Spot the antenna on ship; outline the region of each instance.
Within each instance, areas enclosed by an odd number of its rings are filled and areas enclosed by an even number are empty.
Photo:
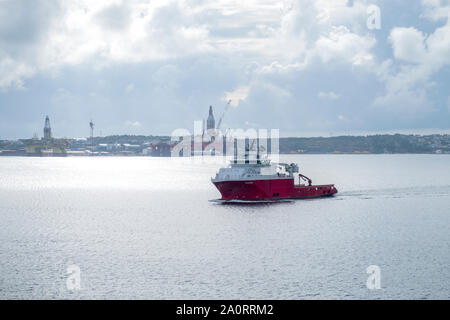
[[[91,155],[95,154],[94,153],[94,124],[92,120],[92,118],[89,124],[90,126],[90,134],[91,150]]]
[[[257,160],[257,164],[261,163],[260,162],[260,152],[259,137],[259,133],[256,140],[257,146],[257,156],[256,154]]]
[[[234,138],[234,162],[236,165],[237,161],[237,152],[238,154],[237,149],[237,138]]]
[[[245,163],[248,164],[249,162],[249,153],[250,149],[249,142],[249,138],[247,137],[245,137]]]

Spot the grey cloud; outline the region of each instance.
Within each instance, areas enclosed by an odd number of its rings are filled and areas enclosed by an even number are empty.
[[[49,29],[55,17],[57,17],[61,9],[58,2],[40,1],[38,0],[34,1],[18,0],[16,1],[0,1],[0,40],[3,46],[7,45],[9,49],[13,49],[17,46],[31,46],[44,39],[46,31]]]
[[[386,82],[397,84],[395,76],[405,65],[395,59],[387,38],[390,30],[398,24],[421,28],[419,15],[408,10],[409,5],[396,0],[392,12],[383,11],[383,29],[378,33],[360,29],[366,22],[362,5],[371,1],[353,0],[353,6],[344,8],[319,26],[315,4],[323,1],[302,1],[286,8],[268,7],[265,2],[236,4],[226,12],[215,2],[200,2],[200,9],[192,2],[173,2],[153,12],[149,2],[141,6],[135,1],[124,1],[122,6],[111,5],[98,13],[91,11],[78,21],[78,7],[69,15],[54,2],[18,1],[0,2],[0,69],[4,87],[21,87],[22,81],[26,90],[0,90],[1,136],[12,135],[23,137],[41,129],[42,114],[49,113],[60,137],[88,134],[88,121],[92,117],[103,134],[127,133],[130,128],[125,125],[126,120],[141,123],[132,133],[155,134],[169,134],[175,127],[191,128],[193,121],[204,117],[209,105],[213,105],[217,117],[223,110],[225,93],[244,87],[249,89],[247,97],[240,102],[238,108],[230,108],[223,127],[245,127],[247,122],[268,128],[274,127],[301,134],[305,130],[318,132],[424,128],[435,126],[448,127],[447,92],[445,86],[450,81],[446,62],[440,74],[431,74],[426,80],[438,82],[434,88],[423,88],[431,103],[439,104],[444,109],[406,118],[392,112],[392,108],[373,108],[373,100],[386,95]],[[362,52],[374,55],[373,64],[357,66],[351,64],[353,56]],[[375,33],[377,42],[369,46],[356,46],[359,40],[371,39]],[[403,104],[410,110],[412,105],[402,103],[399,94],[386,104]],[[332,26],[346,26],[345,32],[330,34]],[[393,65],[384,72],[382,61],[390,57]],[[135,34],[127,27],[134,21],[141,29]],[[439,40],[437,49],[445,53],[449,45]],[[355,23],[347,22],[347,11],[353,8],[355,12],[351,16]],[[410,91],[420,98],[416,86],[410,86]],[[423,33],[432,34],[437,27],[433,25]],[[317,39],[325,39],[317,51]],[[319,92],[325,93],[328,99],[320,99]],[[339,99],[332,99],[331,91],[339,95]],[[74,23],[67,28],[68,15]],[[397,20],[407,15],[409,20]],[[2,61],[6,55],[14,58]],[[44,51],[48,56],[38,57]],[[434,56],[432,62],[441,61]],[[47,37],[50,29],[53,37]],[[401,77],[398,82],[405,83]]]
[[[121,5],[112,5],[104,9],[95,16],[95,20],[102,26],[109,29],[114,30],[122,30],[128,27],[131,21],[131,11],[126,2]]]

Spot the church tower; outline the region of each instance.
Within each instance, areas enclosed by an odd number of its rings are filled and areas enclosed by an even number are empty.
[[[209,115],[207,121],[207,130],[214,129],[215,129],[215,120],[213,114],[212,106],[210,106],[209,111]]]

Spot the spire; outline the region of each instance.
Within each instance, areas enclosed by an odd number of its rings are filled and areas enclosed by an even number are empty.
[[[207,121],[207,130],[214,129],[215,129],[215,120],[214,118],[212,106],[210,106],[209,109],[209,115]]]

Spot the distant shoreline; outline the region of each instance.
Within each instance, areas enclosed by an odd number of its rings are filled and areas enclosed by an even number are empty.
[[[122,155],[93,156],[85,156],[59,155],[51,156],[29,155],[10,155],[0,153],[0,158],[183,158],[190,159],[195,157],[181,157],[159,156],[133,155],[126,156]],[[332,156],[339,156],[343,155],[348,156],[352,155],[356,156],[379,155],[428,155],[445,156],[449,156],[450,153],[279,153],[279,155],[288,156],[290,155],[295,156],[329,155]],[[204,158],[218,158],[223,156],[209,156],[205,155]]]
[[[279,154],[285,154],[450,154],[450,134],[415,135],[395,134],[378,134],[380,135],[356,136],[314,137],[280,137],[279,142]],[[66,141],[68,156],[91,156],[92,151],[97,156],[168,156],[174,144],[169,136],[119,135],[112,136],[85,138],[73,138],[53,139]],[[29,143],[30,139],[21,139],[19,140],[0,140],[0,156],[27,156],[24,143]],[[164,152],[154,153],[155,146],[165,147]],[[36,140],[40,145],[42,140]],[[64,153],[57,156],[66,156]],[[55,148],[54,152],[58,152]]]

